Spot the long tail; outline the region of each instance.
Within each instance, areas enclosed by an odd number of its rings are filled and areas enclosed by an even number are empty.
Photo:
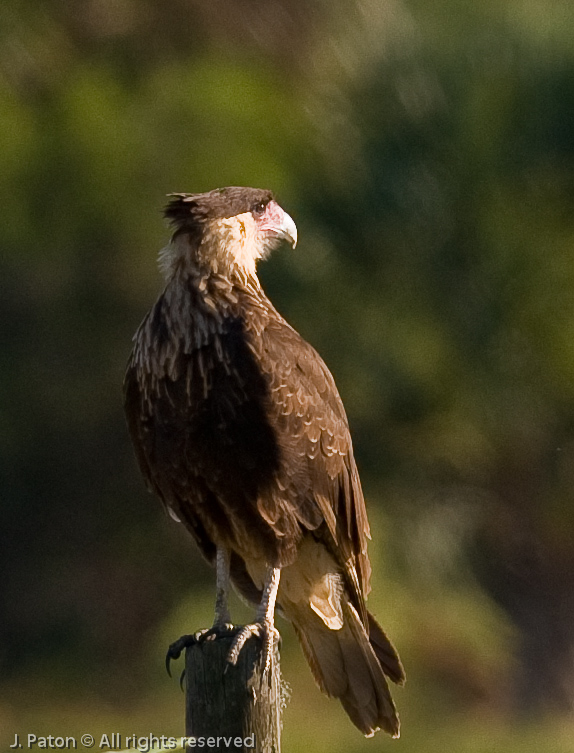
[[[310,608],[306,610],[298,609],[296,614],[290,615],[315,679],[322,690],[329,695],[338,698],[352,721],[366,736],[371,736],[379,729],[383,729],[394,737],[399,737],[400,723],[385,676],[399,684],[404,683],[405,675],[398,654],[373,616],[369,614],[368,626],[369,634],[363,625],[355,608],[343,594],[341,601],[343,624],[340,629],[331,629]]]

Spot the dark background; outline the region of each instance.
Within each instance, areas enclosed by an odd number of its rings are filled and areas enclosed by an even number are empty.
[[[280,312],[319,350],[334,373],[349,415],[372,523],[373,592],[369,603],[400,649],[410,681],[395,695],[404,725],[401,741],[364,741],[335,702],[324,699],[315,687],[292,632],[283,622],[283,670],[293,694],[285,716],[285,749],[325,751],[373,750],[550,753],[572,750],[574,677],[574,12],[571,2],[434,0],[281,1],[2,0],[0,18],[0,743],[11,744],[15,735],[183,734],[183,697],[161,668],[169,640],[210,624],[215,580],[188,539],[145,491],[134,461],[123,418],[121,384],[132,334],[161,289],[155,254],[169,238],[160,213],[168,191],[196,192],[227,184],[271,187],[299,226],[297,250],[280,249],[259,272]]]

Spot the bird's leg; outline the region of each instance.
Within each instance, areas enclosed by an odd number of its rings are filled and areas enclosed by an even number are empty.
[[[231,620],[228,607],[228,599],[230,576],[230,553],[226,548],[218,546],[216,554],[216,596],[214,621],[212,627],[189,635],[184,635],[176,641],[170,645],[166,657],[167,672],[171,675],[170,666],[171,661],[180,657],[184,649],[198,642],[209,639],[214,639],[224,634],[228,634],[234,630]]]
[[[271,567],[268,571],[264,585],[262,597],[256,616],[256,621],[243,627],[235,637],[228,655],[228,660],[232,665],[236,664],[242,648],[248,639],[253,635],[263,638],[263,649],[264,669],[269,670],[275,641],[279,639],[279,635],[274,625],[274,613],[280,578],[280,567]]]
[[[230,577],[230,555],[228,550],[224,547],[217,547],[216,562],[216,591],[215,616],[213,628],[222,627],[231,624],[231,619],[228,607],[228,600]]]

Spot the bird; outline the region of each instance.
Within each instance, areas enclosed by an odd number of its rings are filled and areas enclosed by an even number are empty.
[[[244,600],[257,605],[255,621],[238,630],[228,658],[233,664],[250,634],[262,638],[267,663],[277,633],[274,622],[275,608],[291,622],[320,690],[339,700],[353,723],[367,737],[381,729],[398,738],[400,723],[386,678],[402,686],[405,672],[395,648],[365,604],[372,574],[366,546],[371,534],[346,413],[332,375],[317,351],[280,315],[266,295],[257,276],[257,264],[283,243],[297,245],[297,225],[269,190],[232,186],[196,194],[171,193],[164,214],[173,232],[158,258],[166,286],[135,334],[124,382],[124,406],[138,464],[150,490],[160,498],[168,513],[191,533],[203,555],[216,568],[215,630],[232,625],[227,602],[230,583]]]

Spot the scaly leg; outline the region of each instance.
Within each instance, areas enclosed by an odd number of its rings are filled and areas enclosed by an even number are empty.
[[[166,665],[168,673],[171,677],[170,665],[171,661],[179,658],[184,649],[200,641],[205,640],[211,637],[215,638],[225,633],[229,633],[234,631],[228,608],[228,598],[230,578],[230,553],[225,547],[217,547],[216,560],[216,596],[214,621],[211,628],[202,630],[190,635],[184,635],[169,646],[166,658]]]
[[[214,628],[221,627],[231,624],[231,619],[228,607],[228,600],[230,577],[230,555],[228,550],[223,547],[218,547],[216,557],[216,594]]]
[[[243,627],[235,637],[228,656],[228,661],[235,666],[242,648],[248,639],[254,635],[263,638],[263,654],[265,671],[269,669],[275,641],[279,639],[279,635],[274,625],[274,613],[280,578],[280,568],[274,567],[269,569],[266,577],[261,601],[256,616],[256,622]]]

